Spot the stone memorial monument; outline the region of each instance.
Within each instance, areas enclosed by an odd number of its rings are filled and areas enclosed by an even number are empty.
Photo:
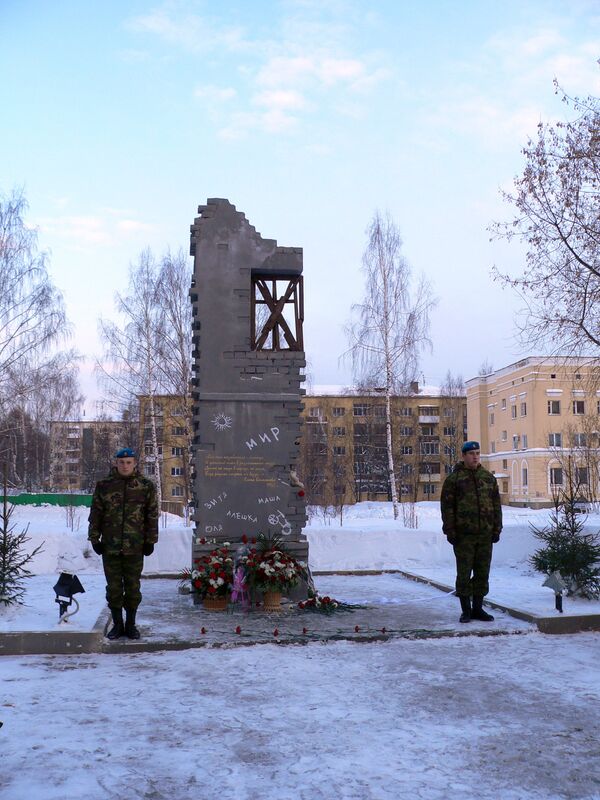
[[[194,275],[192,280],[194,384],[193,442],[195,525],[192,560],[227,540],[235,550],[244,534],[250,539],[260,533],[281,535],[289,551],[297,558],[308,562],[308,544],[302,532],[306,519],[304,493],[295,471],[301,428],[301,370],[305,365],[302,330],[303,314],[302,248],[278,246],[275,240],[263,238],[240,212],[226,199],[208,199],[191,227],[191,254],[194,258]]]

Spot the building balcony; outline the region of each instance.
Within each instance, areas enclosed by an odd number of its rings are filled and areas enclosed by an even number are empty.
[[[421,424],[435,424],[439,423],[440,419],[439,415],[432,416],[426,415],[419,415],[418,422]]]
[[[437,483],[441,482],[441,474],[437,473],[425,474],[427,473],[419,473],[419,483]]]

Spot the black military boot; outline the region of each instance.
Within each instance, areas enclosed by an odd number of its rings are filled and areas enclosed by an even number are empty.
[[[138,629],[135,624],[136,620],[136,610],[126,609],[125,633],[128,638],[134,640],[140,639],[140,633]]]
[[[470,597],[466,596],[459,596],[460,603],[461,605],[462,613],[459,619],[460,623],[467,623],[471,621],[471,606]]]
[[[471,614],[471,618],[476,620],[489,622],[494,620],[494,617],[490,614],[483,610],[483,596],[473,596],[473,608]]]
[[[122,609],[110,608],[113,622],[113,626],[107,634],[107,638],[110,640],[114,640],[123,636],[125,632],[122,615]]]

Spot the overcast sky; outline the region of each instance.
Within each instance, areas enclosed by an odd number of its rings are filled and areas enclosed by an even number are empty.
[[[432,317],[433,352],[422,356],[422,382],[440,383],[448,369],[470,379],[485,359],[499,369],[522,355],[512,335],[518,298],[490,279],[491,265],[517,273],[524,255],[518,246],[489,241],[488,224],[511,215],[499,194],[522,168],[521,148],[540,120],[557,119],[568,113],[554,93],[555,76],[570,94],[599,94],[600,8],[597,2],[537,0],[419,2],[404,0],[233,0],[184,2],[45,0],[1,0],[0,5],[0,192],[23,186],[30,204],[29,223],[38,227],[40,246],[51,251],[51,275],[63,292],[76,335],[74,344],[92,361],[100,352],[96,320],[114,315],[114,292],[126,290],[128,267],[148,245],[157,253],[189,247],[189,226],[206,197],[227,197],[265,237],[304,248],[307,356],[314,383],[349,383],[350,369],[337,363],[346,346],[343,331],[352,304],[362,298],[361,255],[366,243],[365,230],[375,210],[389,211],[399,226],[414,275],[426,274],[440,302]],[[84,390],[94,400],[96,389],[86,378]]]

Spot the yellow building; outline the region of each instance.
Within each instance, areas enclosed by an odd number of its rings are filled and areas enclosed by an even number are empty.
[[[301,446],[300,476],[306,486],[308,504],[332,505],[369,500],[388,500],[390,495],[387,443],[385,397],[379,392],[356,394],[317,390],[304,398],[304,431]],[[442,397],[437,389],[420,390],[415,382],[409,395],[392,397],[392,436],[397,490],[400,501],[439,500],[442,482],[460,455],[460,448],[466,435],[466,401],[464,396]]]
[[[551,505],[555,496],[571,482],[580,496],[595,500],[598,495],[598,440],[600,404],[600,361],[583,360],[572,357],[529,357],[484,376],[479,376],[466,382],[467,400],[468,438],[481,442],[482,464],[497,476],[503,503],[538,507]]]
[[[107,420],[73,420],[71,421],[51,421],[50,426],[50,488],[55,491],[78,491],[91,492],[99,479],[106,477],[112,465],[115,451],[120,446],[133,445],[137,434],[128,422]]]
[[[182,516],[186,513],[191,498],[190,485],[190,426],[191,415],[186,407],[184,398],[177,395],[158,395],[153,397],[154,415],[154,426],[152,419],[150,398],[146,396],[139,396],[139,430],[140,450],[139,467],[141,472],[155,481],[159,473],[162,503],[162,510]],[[153,432],[156,436],[156,453],[153,442]]]

